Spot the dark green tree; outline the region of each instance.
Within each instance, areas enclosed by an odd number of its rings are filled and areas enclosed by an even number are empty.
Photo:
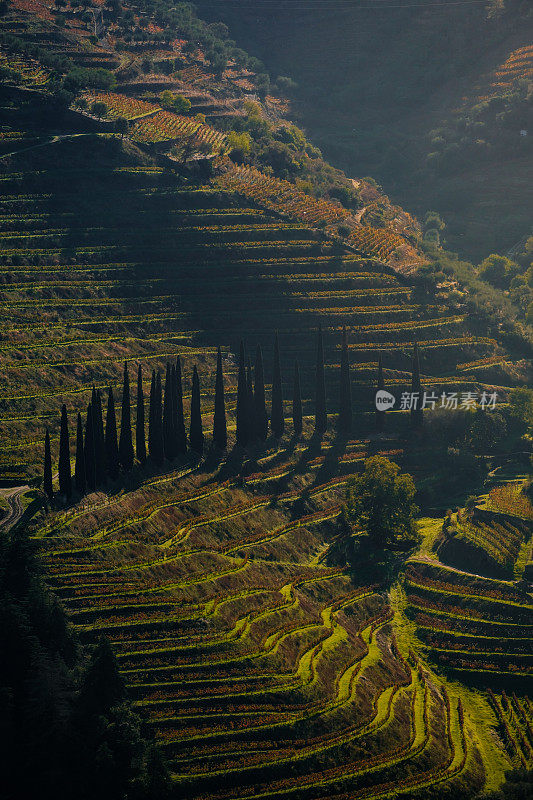
[[[327,429],[326,391],[325,386],[325,380],[324,357],[322,328],[319,326],[317,341],[316,370],[315,416],[315,433],[322,435]]]
[[[142,367],[139,363],[137,378],[137,396],[136,419],[136,452],[137,460],[143,465],[146,460],[145,423],[144,395],[142,377]]]
[[[154,453],[155,431],[155,403],[156,381],[156,375],[155,370],[152,370],[149,400],[149,412],[148,435],[148,453],[152,460],[155,460]]]
[[[153,458],[155,463],[159,466],[163,465],[164,459],[163,426],[162,425],[162,394],[161,375],[157,371],[155,378],[154,403],[154,412],[153,425],[154,429],[153,444]]]
[[[260,441],[266,441],[268,434],[268,418],[266,406],[263,359],[261,346],[257,344],[254,371],[255,386],[254,389],[254,425],[256,436]]]
[[[96,487],[96,469],[95,458],[94,435],[94,429],[92,408],[92,404],[89,403],[87,411],[85,430],[84,456],[85,460],[85,469],[87,489],[93,492]]]
[[[378,360],[377,391],[385,389],[385,385],[384,381],[382,363],[382,357],[380,353]],[[375,413],[376,425],[377,428],[380,432],[384,430],[385,422],[385,416],[386,412],[377,408],[376,409]]]
[[[177,413],[178,405],[176,378],[176,368],[174,364],[171,364],[170,369],[170,406],[171,413],[170,428],[171,442],[170,449],[173,459],[178,455],[178,445],[177,438],[178,434],[177,427]]]
[[[272,397],[271,414],[271,427],[273,435],[278,439],[283,435],[285,424],[283,405],[282,381],[278,332],[276,332],[274,344],[273,363]]]
[[[381,456],[373,456],[365,461],[364,471],[349,481],[347,489],[345,511],[346,517],[356,530],[365,532],[377,548],[391,545],[410,546],[417,540],[417,526],[415,518],[418,510],[414,502],[416,490],[412,477],[408,474],[400,474],[400,469],[398,465]]]
[[[117,431],[116,415],[113,390],[109,385],[108,395],[106,421],[105,443],[106,453],[107,472],[112,481],[116,480],[119,474],[120,466]]]
[[[76,453],[75,468],[75,483],[76,489],[79,494],[84,494],[86,487],[85,467],[84,456],[83,431],[83,427],[81,413],[78,412],[77,419]]]
[[[171,372],[170,362],[167,361],[165,377],[164,394],[162,422],[163,428],[163,437],[164,455],[167,460],[172,460],[174,456],[173,439],[172,410],[172,395]]]
[[[52,470],[52,466],[50,442],[49,432],[46,428],[45,440],[44,463],[44,469],[43,488],[50,501],[53,500],[54,493],[53,491]]]
[[[191,408],[190,417],[190,427],[189,438],[191,449],[198,453],[202,453],[204,445],[204,438],[202,426],[200,396],[200,388],[198,372],[195,364],[194,366],[192,384]]]
[[[224,392],[224,381],[222,367],[222,357],[220,347],[218,347],[217,354],[217,361],[215,387],[214,416],[213,427],[213,443],[219,450],[225,450],[227,446],[227,429]]]
[[[351,383],[350,369],[346,327],[343,328],[340,373],[340,391],[339,406],[338,431],[347,436],[350,432],[352,427],[352,406]]]
[[[247,424],[249,444],[256,439],[255,412],[254,393],[251,362],[249,357],[248,360],[246,377],[247,385],[247,416],[248,420]]]
[[[72,486],[69,437],[68,422],[66,405],[63,403],[61,411],[61,421],[59,451],[58,476],[60,493],[69,499],[72,494]]]
[[[236,421],[236,444],[242,447],[246,447],[249,441],[248,430],[248,392],[245,362],[245,350],[244,343],[241,339],[240,348],[238,374]]]
[[[106,453],[103,420],[101,394],[99,389],[97,392],[93,386],[92,400],[91,403],[93,415],[94,447],[95,457],[95,466],[96,486],[104,486],[106,482]]]
[[[294,370],[293,396],[292,403],[292,410],[294,434],[297,438],[302,434],[303,420],[300,375],[298,361],[295,361]]]
[[[176,360],[175,371],[175,388],[176,398],[175,409],[176,446],[177,454],[182,455],[187,453],[187,439],[185,425],[183,403],[182,376],[181,364],[179,355]]]
[[[119,458],[122,468],[127,471],[131,470],[134,462],[134,452],[132,438],[131,419],[130,390],[128,368],[126,361],[124,367],[121,420],[119,446]]]
[[[412,372],[411,391],[414,396],[416,402],[413,402],[413,406],[411,410],[411,425],[415,428],[420,428],[423,423],[423,419],[422,400],[423,402],[422,390],[420,378],[420,363],[418,343],[415,343],[413,352],[412,365]]]

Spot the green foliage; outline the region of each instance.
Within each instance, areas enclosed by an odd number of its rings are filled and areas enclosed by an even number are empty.
[[[180,94],[176,94],[168,90],[164,90],[159,96],[160,101],[163,108],[174,111],[179,114],[188,114],[191,108],[191,103],[189,99]]]
[[[105,103],[100,101],[96,101],[91,104],[90,108],[91,114],[101,119],[107,114],[108,108]]]
[[[398,465],[386,458],[379,456],[375,456],[365,460],[364,471],[349,482],[346,495],[345,508],[346,518],[355,529],[366,533],[377,548],[398,544],[413,544],[417,537],[417,527],[415,519],[418,509],[414,503],[415,487],[412,477],[408,473],[402,474]]]
[[[533,432],[533,389],[525,388],[513,389],[510,395],[509,402],[509,412],[512,420],[519,426],[520,432]]]
[[[500,413],[484,411],[479,408],[476,412],[470,430],[470,440],[472,448],[475,452],[484,453],[498,446],[506,436],[507,432],[507,426],[504,418]]]
[[[229,150],[229,154],[233,161],[237,163],[243,163],[246,156],[251,152],[251,137],[249,133],[245,131],[240,132],[236,131],[230,131],[227,135],[227,143]]]
[[[479,273],[482,278],[498,288],[508,289],[512,278],[516,275],[519,269],[518,264],[503,256],[495,254],[490,254],[480,265]]]

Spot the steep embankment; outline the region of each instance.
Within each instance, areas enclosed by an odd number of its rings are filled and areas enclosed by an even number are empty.
[[[127,141],[81,135],[3,159],[1,296],[3,301],[1,448],[4,471],[13,476],[40,473],[44,430],[50,428],[55,459],[61,402],[66,402],[70,417],[86,408],[92,387],[119,386],[123,360],[142,363],[145,377],[179,354],[183,363],[187,407],[193,364],[199,364],[206,430],[211,427],[215,347],[222,346],[230,413],[235,407],[236,368],[234,358],[241,336],[253,347],[263,345],[269,382],[274,331],[280,334],[287,398],[292,397],[292,365],[296,357],[300,363],[305,414],[312,411],[316,330],[320,324],[324,332],[330,410],[336,410],[341,327],[347,326],[354,372],[353,392],[362,431],[368,427],[378,356],[383,355],[386,382],[400,391],[408,387],[411,349],[414,339],[423,347],[422,375],[426,388],[488,388],[468,366],[480,360],[509,357],[498,343],[473,325],[460,305],[449,306],[446,296],[428,298],[420,289],[374,258],[365,258],[302,221],[291,194],[280,182],[280,215],[253,173],[224,172],[201,185],[183,181]],[[320,203],[303,195],[309,214],[322,212]]]
[[[486,4],[441,3],[393,4],[332,2],[295,5],[284,1],[264,4],[241,2],[238,9],[232,4],[197,4],[208,18],[222,17],[250,51],[262,58],[274,75],[290,75],[299,85],[291,93],[292,113],[300,119],[317,145],[349,174],[374,176],[403,205],[422,216],[429,208],[439,211],[449,224],[446,235],[448,246],[478,260],[493,252],[504,252],[531,230],[531,211],[533,207],[531,164],[532,120],[531,115],[532,21],[529,3],[507,0],[504,14],[488,17]]]

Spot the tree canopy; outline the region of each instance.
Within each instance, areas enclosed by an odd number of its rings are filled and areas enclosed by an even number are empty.
[[[385,457],[375,456],[365,460],[364,471],[349,482],[346,495],[345,510],[346,518],[353,527],[366,533],[377,547],[385,547],[390,545],[407,544],[416,541],[417,527],[415,519],[418,509],[414,503],[415,487],[412,477],[407,473],[401,474],[399,466]]]

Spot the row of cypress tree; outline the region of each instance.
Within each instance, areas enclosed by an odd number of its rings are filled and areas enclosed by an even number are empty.
[[[145,404],[142,367],[138,365],[135,434],[135,449],[133,444],[131,413],[131,397],[128,364],[124,363],[120,434],[117,427],[114,394],[111,385],[108,391],[105,427],[103,422],[102,397],[100,390],[93,389],[84,424],[80,412],[77,417],[76,443],[74,476],[71,471],[70,438],[66,405],[62,406],[61,415],[58,471],[59,493],[70,498],[74,490],[80,494],[105,486],[108,481],[116,481],[121,471],[128,473],[132,468],[136,458],[141,465],[149,459],[158,466],[188,451],[188,446],[200,454],[203,450],[204,440],[201,417],[199,376],[196,365],[193,371],[189,443],[186,436],[183,403],[181,366],[179,356],[174,364],[168,363],[163,386],[160,372],[152,371],[149,404],[148,433],[148,452],[146,446]],[[50,439],[48,429],[45,436],[44,473],[44,491],[51,500],[54,496]],[[217,373],[222,381],[221,353],[219,348]],[[225,411],[222,407],[224,428],[225,433]],[[216,421],[220,429],[220,418]]]
[[[187,453],[188,447],[196,453],[202,453],[204,448],[199,376],[196,364],[193,369],[189,433],[187,442],[183,403],[181,362],[178,356],[174,365],[168,361],[163,385],[160,372],[152,370],[149,403],[148,436],[148,453],[145,436],[145,408],[142,367],[138,365],[136,408],[135,451],[132,436],[130,387],[128,365],[124,364],[120,437],[117,428],[113,389],[109,386],[105,428],[103,420],[101,391],[93,388],[84,427],[80,412],[77,417],[76,450],[74,478],[71,473],[69,433],[66,405],[62,405],[58,473],[60,493],[69,498],[75,489],[80,494],[104,486],[108,480],[115,481],[122,469],[125,473],[132,469],[136,457],[141,466],[149,458],[157,466]],[[285,429],[279,337],[275,333],[270,418],[267,410],[262,349],[257,345],[253,370],[250,358],[246,358],[244,341],[240,345],[237,393],[236,426],[236,444],[243,447],[268,439],[269,423],[273,437],[280,438]],[[351,379],[347,335],[345,327],[342,334],[339,405],[337,428],[342,435],[348,435],[352,427]],[[321,326],[317,338],[315,377],[315,434],[323,435],[328,426],[323,338]],[[220,450],[227,448],[227,430],[221,349],[217,350],[213,431],[213,446]],[[294,365],[292,404],[293,431],[296,436],[301,435],[303,419],[299,366],[297,360]],[[49,498],[53,497],[52,463],[48,429],[45,438],[44,489]],[[412,392],[420,392],[419,348],[415,344],[412,373]],[[411,412],[413,426],[420,427],[423,415],[419,407]],[[383,430],[386,411],[376,410],[377,430]],[[381,355],[378,364],[377,389],[384,389]]]

